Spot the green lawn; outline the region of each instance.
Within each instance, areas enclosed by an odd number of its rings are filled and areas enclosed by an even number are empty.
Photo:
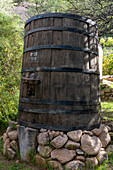
[[[113,101],[103,101],[105,102],[101,102],[101,111],[103,119],[107,119],[107,118],[112,121],[113,121]]]

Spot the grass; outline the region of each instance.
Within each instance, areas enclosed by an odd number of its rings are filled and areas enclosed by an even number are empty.
[[[111,86],[109,87],[113,88],[113,83],[109,85]]]
[[[112,121],[113,121],[113,101],[103,101],[105,102],[101,102],[101,111],[103,119],[107,119],[106,120],[108,119]]]
[[[9,160],[4,156],[3,155],[3,143],[1,137],[0,140],[0,170],[43,170],[37,167],[32,165],[33,164],[28,164],[24,162],[15,163],[16,159],[17,161],[16,157],[15,160]]]
[[[106,112],[110,112],[109,111],[113,112],[113,101],[104,101],[106,102],[101,102],[101,106],[103,110],[104,108]]]
[[[98,170],[113,170],[113,152],[112,152],[108,154],[108,160],[106,160],[100,165],[95,169]]]
[[[0,140],[0,170],[24,170],[24,168],[26,165],[22,163],[16,164],[15,161],[9,161],[6,159],[7,158],[3,156],[3,143],[1,138]]]

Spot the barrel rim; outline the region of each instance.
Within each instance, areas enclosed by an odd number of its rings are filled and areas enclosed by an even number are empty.
[[[66,13],[46,13],[42,14],[36,15],[30,18],[26,21],[25,26],[30,22],[34,20],[45,18],[50,18],[51,17],[56,18],[54,17],[59,18],[66,18],[75,19],[83,22],[89,24],[93,25],[97,28],[98,28],[96,23],[90,19],[90,18],[78,15],[74,14]]]

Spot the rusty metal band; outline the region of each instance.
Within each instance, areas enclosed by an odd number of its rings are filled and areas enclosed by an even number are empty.
[[[39,46],[35,46],[27,48],[23,51],[23,54],[26,52],[37,50],[48,49],[56,49],[63,50],[61,49],[68,50],[81,51],[94,54],[97,55],[99,54],[95,51],[92,51],[92,50],[80,47],[71,46],[57,45],[41,45]]]
[[[30,22],[36,20],[46,18],[68,18],[81,21],[87,24],[89,24],[95,26],[97,29],[97,26],[95,22],[88,18],[81,16],[73,14],[65,13],[45,13],[47,14],[42,14],[34,16],[30,18],[26,21],[25,26]]]
[[[42,27],[34,29],[33,29],[27,32],[24,36],[25,37],[30,34],[40,31],[65,31],[77,33],[86,35],[91,37],[95,37],[93,38],[98,39],[97,36],[94,35],[94,33],[87,32],[83,30],[79,30],[74,28],[60,27]]]
[[[30,68],[25,68],[21,70],[21,73],[26,72],[35,72],[33,71],[38,72],[44,72],[42,71],[47,72],[76,72],[80,73],[93,74],[99,75],[99,71],[91,69],[85,69],[77,68],[63,67],[28,67]]]
[[[57,125],[59,126],[55,125],[51,125],[39,124],[28,122],[22,121],[18,119],[17,121],[19,125],[23,126],[28,127],[39,129],[44,128],[45,129],[54,130],[69,131],[82,129],[80,130],[87,130],[85,129],[90,130],[91,130],[95,128],[99,128],[99,127],[101,123],[101,122],[98,124],[91,125],[89,126],[90,125],[84,126],[63,126]]]
[[[89,108],[91,109],[77,110],[67,110],[55,109],[57,110],[53,109],[37,109],[31,108],[20,106],[19,109],[19,111],[26,112],[34,113],[39,114],[88,114],[97,113],[98,111],[98,109],[93,109]]]
[[[100,106],[99,102],[95,101],[97,102],[91,101],[57,101],[53,100],[55,101],[47,100],[43,100],[35,99],[25,98],[21,98],[18,100],[22,103],[30,103],[35,104],[39,105],[37,104],[51,105],[65,105],[80,106]]]

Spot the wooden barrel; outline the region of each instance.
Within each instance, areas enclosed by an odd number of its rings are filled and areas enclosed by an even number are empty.
[[[94,22],[87,18],[72,14],[54,13],[48,13],[35,16],[29,19],[28,20],[25,25],[25,29],[23,59],[21,75],[20,96],[19,100],[18,123],[22,125],[34,128],[45,128],[49,129],[58,130],[68,131],[78,129],[85,129],[89,130],[99,126],[101,121],[100,117],[99,90],[99,79],[98,56],[98,48],[97,27]]]

